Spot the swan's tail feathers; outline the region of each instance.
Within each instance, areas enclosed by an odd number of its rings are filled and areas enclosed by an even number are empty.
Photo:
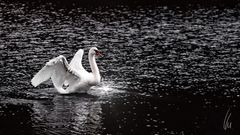
[[[36,87],[40,84],[48,80],[51,76],[53,71],[52,72],[53,68],[53,67],[46,65],[33,77],[33,80],[32,78],[31,82],[34,87]]]

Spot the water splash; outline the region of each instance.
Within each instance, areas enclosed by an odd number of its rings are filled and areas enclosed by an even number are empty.
[[[123,89],[124,87],[120,85],[116,84],[112,81],[104,81],[106,82],[101,82],[103,83],[99,86],[96,86],[92,88],[92,90],[88,93],[90,94],[98,96],[110,96],[117,93],[124,93],[125,91]]]

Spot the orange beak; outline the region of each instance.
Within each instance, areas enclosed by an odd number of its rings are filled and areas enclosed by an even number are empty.
[[[103,56],[101,52],[100,51],[96,51],[96,55],[99,56]]]

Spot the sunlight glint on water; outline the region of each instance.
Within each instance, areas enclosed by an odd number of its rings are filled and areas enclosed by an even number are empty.
[[[239,75],[240,51],[239,47],[240,37],[239,33],[240,27],[239,8],[231,8],[219,9],[215,7],[211,8],[200,8],[183,10],[159,6],[155,7],[137,7],[133,9],[122,6],[111,8],[99,8],[93,9],[81,8],[63,9],[53,8],[52,4],[45,3],[32,7],[27,4],[14,3],[10,4],[0,1],[0,94],[0,133],[5,135],[20,134],[28,135],[37,134],[45,135],[54,134],[60,135],[65,134],[173,134],[192,134],[196,135],[226,133],[222,127],[225,113],[231,108],[231,118],[237,121],[232,123],[232,132],[239,134],[238,128],[239,122],[239,92],[240,80]],[[103,52],[104,56],[96,60],[103,78],[102,84],[93,88],[88,94],[59,95],[54,88],[50,81],[36,88],[30,85],[30,81],[34,74],[50,59],[63,54],[69,62],[76,51],[82,47],[87,53],[90,46],[95,46]],[[85,54],[83,66],[90,72],[87,55]]]

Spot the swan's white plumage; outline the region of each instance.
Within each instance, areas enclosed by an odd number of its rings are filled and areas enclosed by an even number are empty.
[[[52,70],[53,70],[51,66],[49,66],[45,65],[34,77],[31,81],[32,85],[35,87],[42,83],[50,78],[52,74]]]
[[[70,63],[70,67],[71,67],[76,70],[78,71],[85,70],[82,65],[82,60],[84,52],[84,50],[83,49],[79,49],[75,55],[74,56]]]
[[[35,87],[51,78],[52,81],[54,86],[57,90],[58,92],[62,94],[66,94],[75,92],[80,91],[86,91],[92,86],[97,85],[100,81],[100,76],[98,68],[95,61],[95,57],[96,53],[93,53],[98,49],[94,47],[90,49],[89,54],[89,60],[91,68],[93,72],[91,73],[88,72],[83,68],[82,63],[82,59],[84,51],[81,49],[75,54],[72,60],[69,65],[65,57],[61,55],[60,56],[50,60],[50,61],[46,63],[44,67],[35,75],[31,81],[32,85],[35,86]],[[67,85],[70,86],[66,89],[63,89],[63,85]]]
[[[67,62],[64,56],[60,56],[53,59],[52,59],[48,62],[45,65],[34,77],[31,81],[32,85],[36,87],[37,86],[42,83],[46,81],[51,77],[52,80],[55,87],[61,87],[66,78],[64,77],[68,76],[66,75],[71,76],[76,79],[78,78],[80,79],[76,72],[73,70],[70,69],[72,68],[68,66],[66,62]]]

